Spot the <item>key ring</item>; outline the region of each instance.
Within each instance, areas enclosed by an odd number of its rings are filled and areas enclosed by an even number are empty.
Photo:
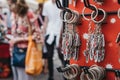
[[[70,12],[66,12],[64,15],[64,21],[68,23],[76,23],[79,18],[79,12],[75,11],[76,10],[71,10],[71,14]],[[71,16],[71,17],[68,16],[72,15]]]
[[[73,74],[73,75],[72,79],[77,77],[79,73],[79,66],[77,64],[74,64],[70,65],[71,70]]]
[[[74,64],[66,66],[71,69],[69,70],[64,72],[63,75],[66,79],[72,80],[72,79],[76,78],[79,72],[77,64]]]
[[[66,12],[64,15],[64,19],[63,17],[64,21],[65,22],[70,23],[74,20],[75,16],[74,15],[72,11],[72,13]]]
[[[83,71],[80,76],[80,80],[96,80],[95,76],[89,69],[89,73],[85,74],[85,72]]]
[[[92,18],[95,19],[96,18],[98,14],[98,10],[96,6],[92,4],[90,5],[93,6],[95,9],[95,11],[92,11],[96,13],[96,15]],[[88,21],[92,19],[88,19],[87,16],[86,18],[84,13],[86,8],[85,6],[82,11],[82,15],[84,19]],[[91,15],[92,15],[92,14],[91,13]]]
[[[120,20],[120,9],[119,7],[117,14],[117,15]]]
[[[64,17],[66,13],[68,13],[72,14],[71,10],[68,8],[61,10],[60,13],[60,18],[64,21],[62,22],[66,22],[66,20],[64,20]],[[73,15],[72,16],[73,18]]]
[[[88,78],[87,78],[85,73],[83,71],[80,76],[80,80],[88,80]]]
[[[98,12],[97,16],[95,15],[94,17],[95,12],[93,11],[91,14],[91,18],[93,22],[98,24],[103,22],[106,18],[106,14],[105,10],[104,10],[100,8],[98,8],[98,11],[101,11],[103,14],[103,18],[100,20],[99,21],[95,20],[96,18],[99,14]]]
[[[63,73],[63,76],[67,79],[71,79],[71,75],[69,75],[68,71],[67,71]]]
[[[92,65],[90,68],[90,70],[93,70],[97,73],[95,74],[99,74],[97,76],[97,80],[102,80],[103,79],[105,75],[105,71],[104,68],[101,67],[96,65]]]

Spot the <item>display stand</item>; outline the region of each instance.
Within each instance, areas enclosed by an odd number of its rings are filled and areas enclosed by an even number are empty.
[[[120,60],[119,62],[120,57],[119,48],[120,50],[119,45],[120,47],[119,42],[119,41],[117,42],[116,38],[117,39],[119,35],[118,35],[120,31],[120,19],[118,15],[119,15],[118,12],[119,7],[120,9],[120,5],[117,0],[102,0],[100,1],[104,1],[102,5],[99,4],[94,1],[98,1],[96,0],[86,0],[89,1],[90,6],[91,4],[97,6],[95,7],[100,8],[104,10],[107,14],[105,21],[102,25],[102,33],[104,34],[105,44],[105,55],[104,60],[100,62],[96,62],[89,60],[87,64],[86,61],[84,54],[83,55],[85,48],[86,50],[86,44],[87,40],[86,39],[86,35],[88,34],[89,24],[91,24],[91,29],[93,30],[95,26],[95,23],[94,22],[90,20],[90,21],[85,20],[83,17],[81,17],[82,20],[80,25],[77,25],[77,33],[79,34],[81,41],[81,45],[79,55],[79,59],[77,60],[70,59],[70,64],[77,64],[81,67],[87,67],[91,66],[95,64],[102,67],[106,69],[106,78],[105,76],[104,80],[115,80],[115,76],[116,78],[117,74],[120,78]],[[79,15],[83,16],[82,15],[82,11],[85,6],[87,7],[84,12],[84,15],[88,18],[90,18],[91,12],[93,10],[91,10],[85,5],[84,0],[70,0],[69,1],[69,7],[71,10],[75,10],[79,12]],[[74,1],[76,1],[76,5],[74,2]],[[64,71],[63,68],[62,71]],[[116,71],[118,71],[118,75],[117,72]],[[61,73],[61,68],[60,71]],[[70,1],[71,1],[72,1],[71,3]],[[101,16],[101,13],[100,14]]]

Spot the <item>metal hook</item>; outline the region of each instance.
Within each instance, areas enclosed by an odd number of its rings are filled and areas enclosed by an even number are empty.
[[[118,4],[120,4],[120,0],[118,0]]]
[[[116,43],[119,43],[120,41],[120,32],[119,32],[116,39]]]
[[[90,6],[89,0],[83,0],[85,7],[86,7],[92,10],[96,11],[95,6],[94,8],[91,4]]]
[[[89,74],[88,68],[89,69],[88,67],[83,67],[83,70],[85,74]]]
[[[68,8],[62,6],[60,0],[56,0],[56,4],[58,8],[66,11],[70,13],[72,13],[70,9],[66,9]]]
[[[64,9],[64,8],[61,4],[60,0],[56,0],[56,4],[59,9]]]
[[[120,71],[119,70],[115,70],[115,75],[116,77],[120,77]]]
[[[70,68],[68,67],[58,67],[57,70],[59,72],[64,72],[70,70]]]

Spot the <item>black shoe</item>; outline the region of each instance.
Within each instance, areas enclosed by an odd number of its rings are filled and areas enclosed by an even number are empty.
[[[48,78],[48,80],[55,80],[52,78]]]

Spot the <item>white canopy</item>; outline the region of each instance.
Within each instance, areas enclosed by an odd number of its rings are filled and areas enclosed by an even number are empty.
[[[0,0],[0,7],[3,7],[7,8],[8,6],[7,1],[5,0]]]
[[[30,8],[34,11],[38,9],[38,5],[39,3],[37,1],[33,0],[26,0],[27,5],[28,3],[29,8]]]

